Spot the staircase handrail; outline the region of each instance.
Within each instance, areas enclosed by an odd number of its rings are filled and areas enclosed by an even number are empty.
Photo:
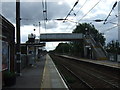
[[[93,37],[89,34],[90,37],[94,44],[97,45],[97,44]]]
[[[99,44],[106,56],[107,56],[108,53],[106,51],[103,47],[99,41],[98,45]]]

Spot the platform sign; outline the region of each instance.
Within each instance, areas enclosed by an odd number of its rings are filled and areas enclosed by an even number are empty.
[[[33,54],[34,50],[34,46],[28,46],[28,54]]]
[[[3,41],[2,42],[2,71],[5,71],[3,70],[9,69],[9,46],[7,42]]]

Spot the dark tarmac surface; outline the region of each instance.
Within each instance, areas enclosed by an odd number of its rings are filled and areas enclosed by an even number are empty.
[[[44,58],[34,64],[34,66],[32,66],[28,67],[21,71],[22,75],[22,76],[17,77],[16,84],[14,86],[8,87],[3,87],[3,90],[7,90],[5,89],[10,90],[8,89],[13,90],[16,89],[14,90],[18,89],[17,90],[24,88],[22,89],[31,89],[29,90],[34,89],[32,90],[36,89],[40,90],[42,78],[43,76],[44,67],[45,63],[45,58],[46,54],[44,57]]]

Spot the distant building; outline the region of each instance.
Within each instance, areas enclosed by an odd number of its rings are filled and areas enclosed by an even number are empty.
[[[34,39],[36,38],[35,34],[32,34],[32,33],[28,35],[28,41],[25,42],[27,43],[21,43],[21,63],[22,67],[27,67],[25,66],[34,64],[35,61],[39,59],[41,58],[39,57],[43,54],[43,50],[46,44],[44,42],[40,42],[40,40],[38,39]],[[40,50],[41,48],[41,52]],[[25,57],[26,55],[26,59]]]

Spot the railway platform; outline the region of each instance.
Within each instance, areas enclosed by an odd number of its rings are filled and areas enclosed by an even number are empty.
[[[43,78],[41,84],[41,89],[50,88],[60,88],[66,90],[68,90],[68,88],[61,76],[58,71],[52,60],[48,54],[46,56],[46,60],[43,74]]]
[[[41,85],[40,87],[41,84],[43,73],[44,68],[45,64],[45,59],[44,59],[42,60],[41,60],[37,62],[36,63],[34,66],[31,66],[27,67],[21,71],[22,75],[17,77],[16,80],[16,84],[12,86],[8,86],[10,87],[6,86],[5,86],[1,89],[4,90],[22,90],[26,89],[31,90],[40,90]]]
[[[57,89],[68,90],[68,88],[61,76],[58,71],[52,60],[48,54],[46,55],[44,55],[44,59],[42,60],[39,61],[41,62],[37,62],[36,65],[35,65],[32,67],[28,67],[23,70],[22,71],[22,76],[17,77],[17,80],[15,85],[14,86],[6,87],[7,86],[3,87],[3,89],[1,90],[10,90],[8,89],[13,90],[25,89],[36,90],[52,89],[56,88]]]
[[[68,58],[82,61],[91,63],[95,64],[102,65],[114,68],[120,69],[120,63],[116,62],[114,62],[107,60],[98,60],[86,59],[73,57],[65,55],[60,55],[67,58]]]

